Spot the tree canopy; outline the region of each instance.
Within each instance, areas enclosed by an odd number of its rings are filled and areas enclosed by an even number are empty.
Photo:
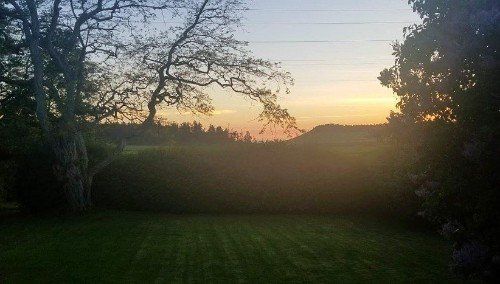
[[[410,0],[409,2],[422,19],[422,23],[405,28],[405,40],[394,44],[395,65],[382,71],[379,78],[382,84],[392,89],[397,96],[399,112],[392,112],[389,118],[389,127],[394,130],[395,136],[405,147],[405,166],[423,206],[421,214],[440,225],[443,233],[454,241],[453,266],[456,271],[466,276],[495,279],[495,271],[499,271],[499,216],[498,203],[500,199],[498,188],[500,147],[498,141],[500,110],[500,49],[500,2],[492,0]]]
[[[1,47],[0,54],[0,116],[2,120],[34,122],[41,132],[39,142],[47,144],[54,157],[55,174],[62,185],[73,210],[84,210],[89,206],[91,197],[90,189],[93,175],[110,162],[112,156],[90,166],[83,133],[87,127],[103,122],[139,122],[146,126],[154,124],[159,107],[172,107],[209,115],[213,111],[210,96],[215,92],[225,89],[256,101],[264,108],[259,118],[266,124],[277,124],[289,131],[296,128],[295,119],[277,103],[278,95],[288,93],[288,88],[293,82],[289,73],[282,70],[278,64],[253,57],[247,47],[247,43],[236,39],[235,31],[239,28],[242,15],[246,8],[243,0],[100,0],[93,1],[79,0],[71,1],[51,0],[2,0],[0,4]],[[117,153],[125,144],[120,143]]]
[[[403,43],[395,42],[394,47],[395,65],[381,72],[380,79],[383,85],[392,88],[399,98],[398,106],[401,111],[400,115],[412,122],[436,120],[472,125],[479,123],[495,124],[498,119],[499,102],[498,91],[499,60],[498,48],[500,39],[499,6],[498,1],[427,1],[409,0],[414,9],[422,18],[423,23],[405,28],[405,39]]]

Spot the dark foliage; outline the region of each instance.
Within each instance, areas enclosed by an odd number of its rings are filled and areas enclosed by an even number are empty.
[[[67,203],[60,183],[54,175],[53,166],[53,155],[46,145],[40,144],[39,140],[41,134],[33,119],[22,118],[14,107],[9,111],[5,108],[0,124],[0,202],[17,202],[24,211],[35,213],[60,213],[68,210]],[[109,155],[111,146],[103,140],[93,136],[90,131],[86,136],[89,157],[94,161],[102,159]]]
[[[45,212],[55,212],[65,210],[66,203],[65,198],[60,185],[54,175],[51,163],[51,156],[47,154],[48,151],[42,147],[33,147],[29,152],[17,158],[17,164],[15,178],[15,187],[16,199],[25,210],[32,213]]]
[[[493,0],[426,0],[409,0],[414,9],[423,18],[423,24],[407,28],[404,42],[394,44],[395,65],[381,72],[380,80],[383,84],[393,89],[398,96],[400,113],[392,113],[389,119],[389,127],[392,131],[393,137],[401,149],[404,170],[401,172],[408,176],[422,204],[420,214],[436,223],[444,234],[454,242],[455,248],[452,266],[456,272],[464,276],[491,279],[498,278],[500,251],[500,217],[499,208],[500,200],[499,183],[500,146],[498,142],[500,127],[500,96],[500,2]]]

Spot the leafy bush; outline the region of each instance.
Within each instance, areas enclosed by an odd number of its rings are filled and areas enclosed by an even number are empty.
[[[12,201],[15,197],[14,188],[14,179],[15,171],[16,167],[14,161],[0,161],[0,203]]]
[[[33,147],[30,151],[18,158],[15,182],[15,187],[17,200],[24,209],[31,212],[52,211],[56,211],[64,209],[65,199],[60,185],[54,176],[50,161],[52,158],[47,150],[42,147]]]
[[[500,195],[498,189],[498,149],[493,139],[493,135],[477,136],[473,139],[467,138],[466,133],[457,127],[435,123],[429,123],[424,127],[413,129],[415,136],[426,137],[418,141],[412,141],[414,158],[407,160],[408,170],[414,191],[421,201],[420,214],[433,222],[439,227],[442,234],[454,243],[454,247],[452,267],[455,272],[466,277],[492,278],[493,272],[500,270],[500,263],[494,260],[499,258],[498,238],[500,234],[500,212],[497,207],[500,202]]]
[[[16,110],[11,113],[7,112],[0,121],[0,165],[1,169],[0,178],[0,185],[3,189],[3,193],[5,201],[17,201],[25,210],[33,212],[53,210],[60,207],[61,200],[61,196],[58,185],[53,176],[50,164],[51,158],[48,150],[35,141],[40,137],[40,132],[38,128],[34,123],[33,119],[24,119],[18,116]]]
[[[382,84],[392,89],[398,97],[398,113],[391,113],[388,123],[400,145],[406,147],[409,173],[415,184],[415,192],[422,200],[422,215],[442,227],[454,244],[453,266],[457,272],[468,278],[499,279],[500,244],[499,176],[500,152],[499,142],[500,124],[500,102],[498,98],[500,55],[500,2],[496,0],[408,0],[423,22],[404,29],[405,39],[393,45],[395,58],[394,65],[382,71],[379,78]]]

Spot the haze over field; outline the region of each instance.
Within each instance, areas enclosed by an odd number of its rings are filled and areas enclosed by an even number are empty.
[[[497,282],[500,277],[500,190],[500,0],[71,0],[0,0],[0,283],[131,283],[350,283],[367,282],[396,283],[419,282],[456,283]]]
[[[390,89],[381,86],[377,79],[379,72],[393,62],[391,42],[402,39],[404,26],[420,22],[419,18],[404,1],[394,0],[366,1],[330,0],[307,1],[295,0],[277,0],[273,1],[255,0],[249,2],[249,11],[245,12],[244,31],[239,33],[241,39],[250,41],[249,46],[256,56],[281,62],[284,69],[290,72],[296,81],[290,95],[281,97],[281,104],[295,116],[301,128],[310,129],[317,125],[328,123],[351,124],[368,124],[385,122],[389,111],[395,109],[395,97]],[[256,120],[260,110],[258,105],[251,106],[251,101],[214,88],[214,103],[216,110],[212,117],[194,116],[187,112],[180,113],[172,109],[164,111],[163,115],[167,120],[182,121],[199,120],[205,124],[209,123],[226,126],[238,130],[249,131],[260,138],[282,138],[279,132],[258,135],[262,125]]]

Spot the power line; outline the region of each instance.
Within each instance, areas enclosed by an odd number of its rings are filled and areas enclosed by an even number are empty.
[[[246,22],[243,24],[248,25],[367,25],[388,24],[412,24],[415,22],[407,21],[366,21],[364,22]]]
[[[242,24],[247,25],[368,25],[389,24],[415,24],[411,21],[366,21],[364,22],[246,22]],[[163,24],[183,24],[182,22],[168,21],[150,21],[146,23]],[[129,21],[132,22],[136,22],[145,23],[140,21]]]
[[[270,61],[287,62],[324,62],[328,60],[322,59],[285,59],[281,60],[279,59],[275,59]]]
[[[380,81],[373,79],[369,80],[357,79],[348,79],[342,80],[344,79],[337,79],[339,80],[334,80],[316,81],[307,81],[309,80],[304,81],[300,80],[296,80],[296,82],[305,83],[326,83],[345,82],[380,82]]]
[[[273,40],[251,41],[245,41],[249,43],[265,44],[269,44],[290,43],[348,43],[369,42],[392,42],[395,40],[391,39],[364,39],[360,40]]]
[[[304,66],[313,66],[311,67],[318,66],[376,66],[392,64],[394,59],[390,58],[384,60],[378,59],[381,61],[375,61],[349,62],[351,63],[345,62],[341,62],[339,63],[334,60],[269,60],[273,62],[278,62],[284,64],[282,65],[287,67]]]
[[[392,60],[395,58],[391,57],[359,57],[355,58],[353,57],[349,57],[351,58],[347,58],[327,59],[272,59],[272,61],[289,62],[324,62],[328,61],[345,60],[367,60],[365,59],[372,60]]]
[[[407,11],[409,12],[413,10],[408,8],[404,9],[403,8],[399,9],[264,9],[254,8],[251,8],[247,9],[240,9],[244,11],[275,12],[386,12],[403,11]]]
[[[288,64],[284,63],[288,66],[352,66],[357,65],[355,66],[364,65],[377,65],[390,64],[387,62],[379,62],[377,63],[373,62],[365,63],[367,62],[363,62],[359,63],[334,63],[316,64]]]

